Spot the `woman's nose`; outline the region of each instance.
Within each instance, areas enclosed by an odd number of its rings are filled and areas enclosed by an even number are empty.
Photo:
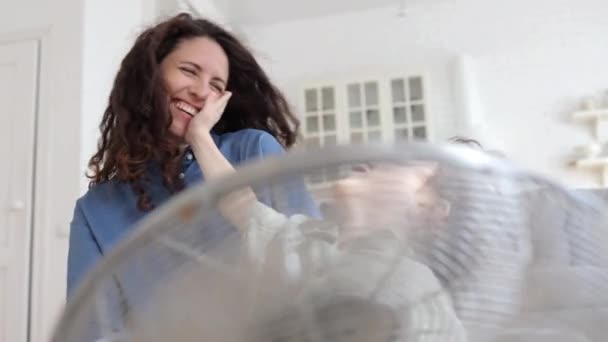
[[[203,82],[199,82],[194,84],[189,88],[191,93],[191,94],[202,100],[206,99],[206,98],[209,94],[211,91],[210,87],[207,83]]]

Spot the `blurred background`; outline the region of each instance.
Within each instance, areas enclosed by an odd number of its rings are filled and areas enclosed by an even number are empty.
[[[524,0],[499,1],[477,0],[193,0],[189,2],[174,0],[0,0],[0,149],[3,157],[0,172],[3,211],[0,215],[0,341],[46,341],[64,301],[67,239],[75,199],[88,188],[83,172],[96,144],[99,124],[118,65],[140,31],[149,25],[178,12],[193,10],[228,27],[251,47],[261,63],[300,114],[305,146],[410,140],[444,143],[455,134],[479,140],[487,149],[498,150],[509,160],[574,188],[599,188],[608,183],[608,158],[604,144],[608,139],[608,74],[608,20],[608,3],[604,0]],[[333,176],[321,174],[311,180],[315,189],[323,189]]]

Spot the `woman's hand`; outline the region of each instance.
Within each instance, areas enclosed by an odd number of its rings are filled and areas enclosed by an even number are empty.
[[[211,130],[220,119],[232,95],[232,92],[226,92],[220,96],[214,93],[208,96],[202,109],[192,119],[189,123],[188,126],[185,138],[188,143],[192,145],[203,135],[208,135]]]
[[[214,95],[209,96],[200,112],[190,121],[185,137],[186,141],[190,146],[194,154],[198,164],[207,181],[231,174],[235,172],[234,168],[219,149],[209,132],[220,119],[227,104],[231,96],[231,92],[226,92],[222,96]],[[222,196],[217,203],[217,207],[223,216],[243,233],[248,233],[250,218],[248,215],[257,202],[256,194],[248,187],[246,187]]]

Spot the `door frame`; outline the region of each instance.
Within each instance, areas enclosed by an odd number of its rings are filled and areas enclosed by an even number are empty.
[[[29,342],[47,341],[50,337],[65,298],[65,273],[69,227],[74,202],[79,193],[80,164],[81,78],[78,84],[60,85],[59,90],[55,89],[60,82],[57,71],[53,69],[62,66],[57,60],[61,53],[52,49],[57,48],[66,41],[61,41],[52,26],[44,26],[23,31],[0,33],[0,40],[2,44],[27,40],[37,41],[39,45],[38,56],[38,77],[35,124],[34,164],[32,216],[30,262],[28,332]],[[56,92],[61,93],[68,88],[78,89],[78,93],[74,95],[74,105],[55,100]],[[61,122],[61,128],[55,125]],[[68,111],[63,107],[71,107]]]

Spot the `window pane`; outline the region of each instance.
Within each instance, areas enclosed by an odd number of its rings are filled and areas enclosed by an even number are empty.
[[[408,140],[408,136],[409,136],[407,128],[402,128],[400,129],[395,129],[395,140],[400,141],[404,140]]]
[[[380,124],[380,115],[378,110],[376,109],[371,109],[366,111],[367,123],[368,127],[371,126],[379,126]]]
[[[364,141],[363,134],[364,133],[358,132],[354,132],[356,133],[351,133],[351,142],[354,143],[361,143]]]
[[[393,102],[404,102],[406,101],[405,92],[405,83],[403,79],[394,79],[391,81],[392,95]]]
[[[368,141],[371,142],[380,142],[381,140],[381,132],[379,131],[370,131],[368,134]]]
[[[324,137],[324,145],[336,145],[337,143],[337,137],[334,135],[328,135]]]
[[[333,114],[326,114],[324,115],[323,116],[323,130],[326,131],[335,131],[336,129],[336,124],[335,115]]]
[[[362,113],[359,111],[355,111],[357,112],[351,112],[349,115],[350,119],[349,117],[350,127],[353,128],[361,128],[362,126]]]
[[[409,79],[409,84],[410,100],[419,100],[423,99],[422,77],[412,77],[410,78]]]
[[[405,123],[407,122],[406,109],[405,107],[395,107],[394,109],[393,107],[394,121],[396,123]]]
[[[313,138],[309,138],[305,139],[305,143],[307,147],[320,147],[320,139],[317,137],[311,137]]]
[[[313,112],[318,110],[317,91],[316,89],[307,89],[305,92],[305,102],[306,108],[305,108],[307,112]]]
[[[360,85],[358,84],[351,84],[347,86],[348,90],[348,105],[350,108],[354,108],[362,106],[361,105],[361,98]]]
[[[413,135],[415,139],[420,140],[426,140],[427,136],[425,127],[415,127],[413,130]]]
[[[306,117],[306,131],[309,133],[314,133],[319,131],[319,126],[318,117],[316,116]]]
[[[423,105],[412,105],[411,108],[412,121],[415,122],[422,122],[425,120],[424,107]]]
[[[378,103],[378,86],[377,82],[367,82],[364,87],[365,89],[365,101],[366,105],[370,106],[371,105],[377,105]]]
[[[332,87],[326,87],[322,88],[322,108],[325,110],[331,110],[335,108],[334,88]]]

